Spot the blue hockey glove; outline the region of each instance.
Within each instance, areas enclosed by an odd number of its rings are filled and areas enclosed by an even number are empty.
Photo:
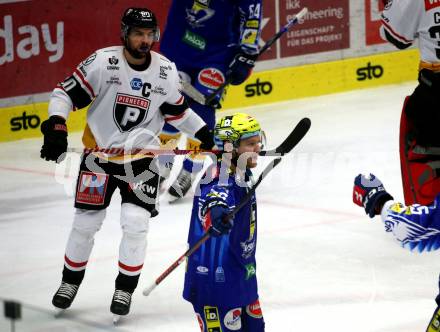
[[[252,54],[247,54],[243,52],[239,52],[234,58],[230,64],[228,69],[226,73],[226,77],[232,81],[229,82],[233,85],[238,85],[244,82],[250,75],[255,64],[255,61],[257,57],[257,54],[251,55]]]
[[[209,211],[211,220],[211,226],[209,229],[209,233],[213,236],[217,237],[226,234],[228,234],[233,226],[233,219],[226,219],[229,212],[228,208],[222,205],[216,205],[211,207]]]
[[[383,205],[386,201],[393,200],[393,197],[385,190],[383,185],[381,181],[371,173],[368,178],[364,175],[360,174],[354,179],[353,198],[353,202],[358,205],[364,207],[366,213],[371,218],[380,213]]]

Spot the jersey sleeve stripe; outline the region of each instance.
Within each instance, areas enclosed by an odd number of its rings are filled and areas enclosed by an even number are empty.
[[[91,99],[95,98],[95,95],[93,89],[90,85],[85,79],[81,72],[77,69],[75,69],[74,74],[80,80],[78,80],[83,87],[86,92],[90,95]],[[88,89],[85,89],[86,88]]]
[[[165,121],[167,122],[179,120],[180,119],[184,116],[185,116],[186,112],[184,112],[176,116],[166,117],[165,116]]]
[[[175,105],[179,105],[183,104],[184,100],[184,96],[182,95],[175,104]]]
[[[393,37],[397,39],[401,42],[407,44],[412,44],[413,40],[409,40],[395,32],[387,22],[384,22],[386,21],[382,19],[381,21],[384,26],[384,27]]]
[[[162,114],[166,117],[167,116],[177,116],[183,113],[188,109],[188,105],[185,100],[184,98],[182,104],[174,104],[164,103],[160,106],[160,110]]]
[[[67,92],[61,84],[59,84],[55,87],[54,91],[55,89],[59,89],[62,90],[64,93],[69,94]]]

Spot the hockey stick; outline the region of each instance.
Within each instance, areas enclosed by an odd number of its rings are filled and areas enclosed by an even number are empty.
[[[101,148],[97,147],[95,148],[68,148],[66,152],[75,153],[93,153],[95,152],[104,153],[116,156],[131,155],[139,155],[152,156],[161,155],[184,155],[194,153],[212,153],[218,155],[222,154],[225,151],[219,150],[204,150],[188,149],[184,150],[176,149],[141,149],[125,150],[122,148]],[[281,151],[285,151],[291,139],[291,136],[294,135],[294,131],[292,131],[282,144],[281,144],[275,149],[263,151],[260,151],[259,156],[279,156],[285,154]]]
[[[207,153],[220,154],[224,151],[218,150],[205,150],[189,149],[185,150],[175,149],[162,149],[158,148],[154,149],[144,149],[138,148],[130,150],[126,150],[123,148],[102,148],[96,147],[94,148],[68,148],[66,152],[75,153],[104,153],[116,156],[131,155],[143,155],[147,156],[166,155],[184,155],[194,153]]]
[[[270,171],[280,163],[283,155],[289,153],[302,139],[308,131],[311,125],[311,121],[307,118],[303,118],[284,141],[284,142],[273,151],[278,151],[278,157],[273,160],[269,165],[267,165],[252,188],[247,193],[239,204],[227,215],[226,219],[230,219],[234,217],[237,212],[246,205],[251,198],[262,181]],[[143,295],[147,296],[172,272],[191,255],[206,241],[210,238],[210,233],[206,232],[197,242],[182,255],[161,274],[151,285],[143,290]]]
[[[205,105],[209,105],[220,92],[222,92],[225,87],[230,84],[232,78],[228,77],[214,92],[207,96],[204,95],[188,82],[182,81],[183,92],[200,104]],[[308,11],[307,7],[304,7],[295,17],[290,20],[274,35],[266,42],[259,52],[255,61],[268,49],[286,32],[303,17],[305,16]]]
[[[207,97],[203,94],[192,85],[191,84],[191,83],[186,81],[182,81],[182,85],[183,91],[181,91],[198,103],[202,105],[207,105],[206,98]]]

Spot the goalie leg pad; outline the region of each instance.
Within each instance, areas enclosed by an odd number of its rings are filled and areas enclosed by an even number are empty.
[[[134,276],[140,274],[144,262],[147,244],[148,222],[149,224],[150,213],[145,209],[139,206],[129,203],[123,203],[121,206],[121,225],[123,233],[119,250],[119,271],[124,274],[130,276]]]

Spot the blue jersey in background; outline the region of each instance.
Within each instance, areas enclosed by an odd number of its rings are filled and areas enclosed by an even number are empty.
[[[245,53],[254,54],[258,52],[258,43],[260,35],[260,29],[262,14],[262,0],[174,0],[169,11],[165,30],[160,47],[161,52],[177,64],[183,66],[195,66],[211,62],[215,59],[221,59],[222,62],[229,63],[237,52],[237,48],[241,48]]]

